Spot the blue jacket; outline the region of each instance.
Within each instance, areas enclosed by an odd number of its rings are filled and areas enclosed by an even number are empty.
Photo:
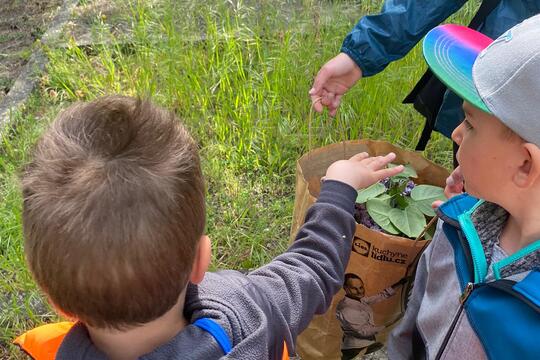
[[[435,237],[420,259],[411,297],[404,317],[391,334],[388,343],[388,354],[390,359],[441,359],[450,360],[513,359],[537,360],[540,353],[540,255],[540,239],[508,257],[498,245],[498,239],[508,215],[504,209],[492,203],[480,201],[467,195],[460,195],[446,202],[439,210],[440,219]]]
[[[426,33],[457,11],[465,4],[467,0],[386,0],[380,13],[363,17],[346,37],[340,50],[352,58],[362,70],[363,76],[369,76],[374,75],[381,71],[391,62],[405,56]],[[497,8],[489,15],[484,23],[478,30],[490,37],[495,38],[518,23],[531,16],[540,13],[540,0],[502,0]],[[435,129],[448,137],[456,126],[461,122],[464,117],[461,107],[462,100],[454,94],[447,91],[435,125]]]

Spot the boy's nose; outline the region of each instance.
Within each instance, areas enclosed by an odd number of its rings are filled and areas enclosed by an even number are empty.
[[[459,126],[455,128],[451,135],[452,140],[458,145],[460,145],[462,141],[463,135],[463,130],[464,124],[462,121]]]

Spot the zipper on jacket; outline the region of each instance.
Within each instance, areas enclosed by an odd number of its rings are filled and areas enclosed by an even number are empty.
[[[458,321],[462,313],[464,308],[464,304],[474,289],[475,288],[475,284],[471,282],[468,282],[463,292],[460,296],[459,301],[460,301],[460,305],[456,314],[453,319],[451,324],[447,332],[439,349],[435,358],[437,360],[439,360],[442,356],[454,331]]]
[[[540,313],[540,306],[537,305],[529,299],[517,291],[513,288],[518,282],[512,280],[506,279],[503,279],[479,284],[468,283],[463,293],[460,297],[460,301],[462,305],[463,305],[473,290],[476,290],[483,287],[490,287],[502,291],[526,304],[535,311]]]
[[[460,303],[462,307],[474,289],[475,288],[475,284],[470,282],[468,282],[463,292],[460,297]]]
[[[540,314],[540,307],[518,292],[513,289],[513,286],[517,283],[516,281],[503,279],[487,283],[475,284],[471,282],[468,282],[463,292],[460,296],[460,306],[455,316],[439,350],[435,359],[439,360],[442,356],[454,331],[458,321],[463,311],[465,303],[469,297],[473,290],[486,286],[494,288],[504,292],[518,299],[526,304]]]
[[[476,286],[469,278],[467,283],[462,293],[459,298],[460,305],[456,314],[453,319],[451,324],[436,355],[435,359],[439,360],[442,356],[447,346],[451,336],[464,309],[464,304]],[[470,243],[462,231],[458,230],[457,235],[462,247],[466,261],[468,269],[474,280],[476,272],[477,265],[471,250]],[[458,279],[462,281],[466,279],[461,279],[458,271]]]

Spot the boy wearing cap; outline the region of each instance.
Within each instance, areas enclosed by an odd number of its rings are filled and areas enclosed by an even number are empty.
[[[494,41],[471,29],[454,25],[443,25],[432,30],[424,39],[423,50],[427,63],[436,75],[464,100],[465,119],[451,136],[460,147],[457,156],[467,192],[451,199],[438,209],[440,219],[435,237],[419,262],[415,283],[406,314],[389,339],[388,350],[390,359],[484,359],[534,359],[540,354],[540,188],[540,16],[535,16],[512,28]]]

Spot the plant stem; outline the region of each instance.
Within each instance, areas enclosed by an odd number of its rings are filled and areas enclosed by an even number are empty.
[[[424,228],[423,230],[414,241],[416,242],[417,241],[421,239],[429,228],[437,221],[438,217],[436,214]]]

